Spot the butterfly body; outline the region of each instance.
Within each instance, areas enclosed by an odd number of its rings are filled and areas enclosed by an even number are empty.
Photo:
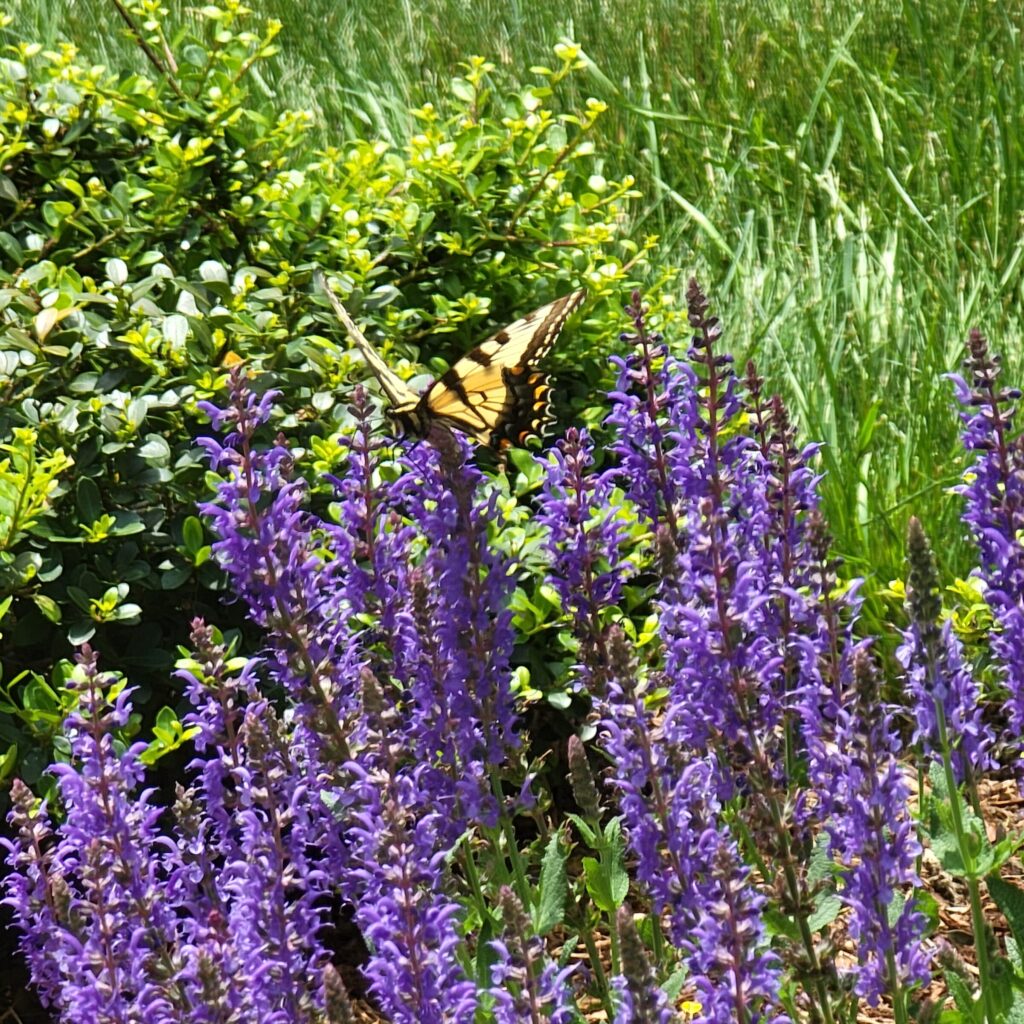
[[[547,376],[535,368],[551,350],[568,318],[585,299],[585,291],[578,290],[551,302],[501,330],[467,353],[420,394],[412,390],[390,369],[355,326],[330,290],[327,295],[377,378],[390,403],[389,416],[404,433],[428,438],[435,428],[458,430],[482,445],[501,451],[512,445],[522,444],[529,436],[539,433],[548,417],[550,388]]]

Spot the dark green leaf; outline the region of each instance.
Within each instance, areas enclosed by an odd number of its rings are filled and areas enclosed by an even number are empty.
[[[60,622],[62,618],[62,612],[59,604],[49,596],[40,592],[37,592],[32,595],[33,602],[47,620],[55,624]]]
[[[1013,884],[1004,880],[997,875],[988,875],[985,880],[988,890],[994,901],[1008,921],[1012,933],[1019,947],[1024,946],[1024,890]]]
[[[83,620],[76,623],[69,628],[67,635],[68,642],[73,646],[78,646],[91,640],[95,633],[95,627],[93,623],[87,620]]]
[[[979,1020],[978,1014],[980,1004],[976,1004],[971,991],[961,977],[953,972],[947,971],[944,976],[951,995],[958,1010],[966,1016],[968,1021]]]
[[[562,922],[568,887],[566,872],[566,861],[568,854],[568,847],[563,847],[561,833],[556,831],[549,841],[543,857],[539,885],[539,901],[534,911],[534,929],[538,935],[545,935]]]
[[[84,477],[79,480],[76,490],[76,502],[81,521],[85,524],[91,524],[98,520],[104,511],[99,489],[94,481],[88,477]]]
[[[9,233],[5,231],[0,231],[0,248],[10,259],[15,266],[19,266],[23,263],[24,257],[23,249],[17,239]]]
[[[197,516],[187,516],[182,525],[182,534],[184,547],[189,554],[194,556],[202,547],[204,542],[204,533],[202,524]]]

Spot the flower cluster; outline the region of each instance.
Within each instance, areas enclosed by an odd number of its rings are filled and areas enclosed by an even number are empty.
[[[994,613],[999,628],[992,635],[992,649],[1001,662],[1007,693],[1007,710],[1011,735],[1024,735],[1024,548],[1020,541],[1024,527],[1024,436],[1012,434],[1020,389],[999,387],[999,358],[990,355],[986,338],[977,330],[970,331],[966,367],[971,379],[970,385],[963,377],[951,375],[963,422],[962,440],[967,451],[976,453],[958,489],[965,499],[964,521],[969,526],[980,551],[980,574],[987,587],[986,598]]]
[[[953,634],[951,621],[938,625],[941,606],[938,590],[939,580],[934,558],[920,523],[916,518],[911,518],[908,530],[908,556],[907,605],[911,621],[897,655],[906,672],[907,693],[914,700],[915,740],[926,753],[941,761],[944,753],[949,750],[957,782],[972,780],[994,765],[990,752],[995,740],[982,718],[978,685],[964,660],[960,640]]]
[[[646,888],[656,914],[667,914],[671,941],[685,952],[694,984],[706,995],[708,1020],[719,1020],[712,995],[719,991],[733,992],[733,1013],[739,1005],[753,1020],[775,1019],[781,965],[765,950],[766,940],[759,914],[763,899],[753,892],[721,816],[720,772],[713,758],[695,758],[667,739],[646,701],[620,631],[610,631],[611,672],[606,697],[602,702],[601,743],[611,762],[610,781],[620,795],[619,806],[635,860],[637,878]],[[631,1003],[639,997],[635,992],[622,998]]]
[[[716,318],[707,316],[707,300],[693,281],[688,291],[689,321],[694,330],[690,358],[697,370],[674,363],[663,369],[668,387],[655,403],[665,422],[667,480],[676,504],[662,513],[660,603],[660,629],[665,647],[665,673],[671,689],[663,728],[668,743],[693,751],[716,750],[724,786],[745,788],[748,775],[759,774],[763,787],[776,771],[772,748],[781,735],[783,646],[775,611],[771,553],[765,541],[772,533],[767,465],[755,441],[735,428],[743,408],[728,356],[716,352],[721,328]],[[643,346],[634,357],[643,365],[645,359]],[[651,464],[646,476],[657,475],[658,467]]]
[[[897,890],[920,885],[915,862],[921,851],[909,808],[910,789],[898,759],[901,745],[891,709],[881,702],[877,674],[867,648],[860,646],[852,659],[852,690],[838,710],[833,773],[833,813],[827,826],[831,850],[844,867],[845,886],[839,897],[853,910],[849,931],[855,940],[860,968],[856,976],[856,991],[875,1006],[883,992],[898,985],[926,984],[929,979],[928,960],[922,942],[926,920],[912,897],[905,901],[892,922],[889,915]]]
[[[616,1015],[613,1024],[672,1024],[674,1016],[664,992],[657,987],[653,970],[648,962],[646,953],[635,924],[632,910],[628,904],[623,904],[619,909],[616,917],[622,972],[613,979],[613,985],[617,998]]]
[[[67,813],[62,825],[53,826],[45,805],[35,811],[30,793],[20,784],[13,791],[12,823],[21,841],[5,843],[12,872],[7,881],[7,899],[27,939],[23,946],[43,1002],[68,1019],[125,1019],[134,1003],[145,1007],[154,1019],[167,1019],[173,1015],[169,979],[187,968],[175,944],[176,916],[163,891],[165,877],[156,822],[162,810],[150,802],[150,792],[135,792],[142,780],[141,743],[119,752],[114,732],[128,723],[130,690],[99,671],[96,654],[84,647],[70,683],[80,694],[79,709],[66,722],[73,763],[53,766]]]
[[[326,757],[348,755],[346,723],[355,717],[359,660],[337,600],[344,587],[331,584],[339,563],[327,555],[338,532],[312,517],[305,508],[307,487],[303,480],[294,478],[293,455],[282,439],[268,448],[258,448],[256,436],[272,415],[274,392],[266,392],[258,401],[248,388],[245,376],[237,367],[230,376],[228,408],[222,410],[208,403],[201,404],[215,428],[232,427],[222,442],[210,437],[200,439],[213,470],[224,474],[215,499],[201,506],[216,536],[213,551],[232,583],[233,597],[244,603],[252,620],[266,631],[268,668],[293,696],[311,748],[327,743]]]
[[[444,812],[432,806],[433,786],[424,785],[429,773],[425,769],[389,772],[383,764],[374,772],[357,770],[357,779],[348,792],[354,808],[347,834],[350,845],[350,867],[342,888],[356,906],[356,921],[372,950],[366,971],[375,1000],[393,1024],[472,1024],[477,1004],[475,985],[465,976],[456,955],[461,939],[457,923],[462,907],[444,892],[443,860],[448,850]]]
[[[494,538],[506,526],[500,490],[476,466],[467,440],[441,430],[395,454],[378,437],[366,392],[356,390],[333,507],[319,511],[284,438],[265,437],[274,396],[255,397],[235,371],[227,409],[204,406],[221,438],[202,441],[221,486],[203,510],[216,536],[213,551],[266,643],[258,659],[238,658],[211,626],[193,623],[193,654],[180,663],[196,756],[172,809],[157,806],[145,784],[140,745],[124,746],[130,689],[99,672],[94,652],[83,648],[73,680],[80,702],[66,726],[73,763],[53,767],[66,817],[57,820],[19,783],[13,787],[6,902],[15,912],[36,986],[61,1019],[179,1021],[352,1019],[352,1006],[325,947],[325,918],[344,902],[369,947],[364,970],[372,999],[394,1024],[568,1023],[578,1016],[571,987],[585,978],[551,958],[527,908],[535,898],[512,817],[528,801],[523,738],[513,697],[515,564]],[[610,855],[622,829],[656,941],[684,963],[699,1022],[779,1022],[784,965],[803,974],[810,1013],[829,1020],[830,998],[845,999],[810,918],[820,886],[835,879],[859,961],[855,992],[873,1004],[888,992],[905,1020],[905,993],[929,979],[915,865],[919,852],[893,709],[882,703],[869,640],[856,637],[859,581],[841,581],[819,507],[815,445],[800,448],[782,401],[767,397],[753,365],[737,380],[704,295],[694,281],[686,292],[693,339],[686,363],[672,356],[635,293],[603,448],[576,429],[544,457],[539,517],[549,569],[578,657],[577,698],[592,702],[587,726],[566,745],[580,834]],[[997,367],[978,333],[971,334],[971,386],[956,378],[974,465],[961,487],[999,628],[992,645],[1003,667],[1012,728],[1024,725],[1024,441],[1010,437],[1017,392],[996,388]],[[897,654],[915,710],[915,742],[956,780],[971,782],[991,765],[994,740],[980,715],[978,686],[940,607],[937,568],[918,522],[909,526],[908,626]],[[614,919],[615,975],[601,997],[617,1023],[669,1024],[673,1013],[627,906]],[[823,830],[835,869],[822,883],[809,880],[813,839]],[[769,939],[762,917],[770,893],[793,920]],[[592,738],[606,762],[603,794],[591,778],[586,744]],[[644,646],[631,647],[636,606],[645,618]],[[487,845],[494,873],[482,878],[476,856]],[[501,919],[485,901],[497,891]],[[610,793],[619,818],[606,822]],[[267,695],[284,693],[284,714]]]
[[[490,784],[491,774],[519,745],[511,691],[510,566],[489,542],[488,531],[499,519],[494,492],[482,494],[482,475],[470,462],[467,442],[451,437],[407,450],[389,484],[375,487],[383,451],[372,435],[370,405],[362,393],[355,396],[356,431],[348,443],[349,470],[335,481],[341,499],[336,527],[305,511],[277,469],[288,462],[279,449],[255,450],[251,428],[209,448],[220,464],[237,466],[209,510],[221,538],[216,548],[232,572],[254,575],[237,586],[257,622],[273,624],[278,663],[306,666],[299,690],[307,695],[307,729],[322,729],[307,757],[340,819],[325,841],[345,865],[340,887],[372,949],[366,970],[372,990],[397,1020],[466,1019],[474,1015],[475,997],[454,956],[458,907],[445,893],[444,860],[467,827],[497,825],[499,808]],[[268,497],[255,505],[238,481],[259,480]],[[317,760],[333,749],[343,761],[330,772]],[[277,592],[258,584],[267,577],[290,582]]]
[[[205,628],[197,624],[192,696],[203,706],[196,713],[200,744],[206,751],[198,788],[179,791],[173,836],[163,835],[156,825],[164,810],[151,802],[151,791],[142,789],[141,743],[119,751],[117,731],[125,726],[130,709],[128,688],[99,672],[94,652],[83,648],[73,681],[80,691],[80,708],[67,721],[74,763],[53,766],[67,817],[56,829],[49,822],[45,807],[34,812],[28,792],[19,786],[13,821],[20,838],[9,844],[8,898],[25,936],[25,946],[41,996],[63,1019],[150,1020],[164,1024],[188,1020],[259,1019],[305,1020],[321,1002],[324,952],[319,940],[319,902],[328,876],[308,855],[314,833],[307,816],[317,813],[281,740],[280,723],[255,695],[248,666],[239,673]]]
[[[543,1024],[546,1020],[556,1024],[568,1024],[577,1019],[567,981],[576,968],[574,964],[561,969],[548,957],[541,938],[531,933],[529,918],[517,896],[509,886],[502,886],[498,900],[505,926],[506,939],[492,941],[491,946],[498,956],[491,970],[491,984],[490,992],[496,1024]]]
[[[909,842],[907,793],[890,779],[894,754],[881,745],[877,769],[864,769],[852,753],[836,756],[864,732],[882,745],[890,736],[848,705],[853,666],[864,650],[852,638],[859,605],[856,581],[840,591],[818,503],[814,445],[798,448],[782,401],[763,398],[761,379],[750,365],[741,386],[717,348],[721,329],[700,289],[691,281],[687,302],[694,335],[689,367],[675,362],[646,327],[646,312],[633,296],[634,353],[619,362],[620,377],[608,423],[617,433],[610,449],[620,460],[574,493],[590,494],[617,481],[654,529],[658,619],[665,657],[659,672],[641,672],[632,664],[622,636],[584,604],[588,568],[597,558],[612,566],[618,553],[616,534],[594,527],[587,534],[570,515],[578,507],[550,500],[567,475],[561,463],[552,463],[544,516],[555,537],[551,582],[562,591],[581,645],[602,651],[607,677],[595,691],[601,742],[637,871],[657,913],[667,915],[671,941],[685,952],[709,1020],[743,1005],[752,1017],[776,1015],[780,964],[767,950],[759,913],[764,902],[723,822],[724,805],[745,824],[741,834],[774,860],[792,906],[813,905],[812,883],[797,858],[810,853],[815,827],[828,821],[835,855],[851,872],[847,887],[856,926],[866,937],[887,916],[894,888],[915,883],[904,869]],[[863,789],[891,783],[888,823],[903,822],[897,834],[875,829],[866,845],[857,823]],[[923,978],[917,916],[909,909],[900,923],[907,961],[897,983],[915,983]],[[809,940],[798,955],[820,979],[818,948]],[[888,937],[884,931],[866,944],[874,964]],[[881,889],[876,900],[856,896],[873,879]],[[795,785],[809,776],[813,791]]]
[[[539,522],[547,528],[546,546],[550,557],[550,581],[561,597],[563,608],[572,616],[574,632],[580,641],[580,657],[586,685],[600,689],[608,660],[604,632],[603,612],[619,603],[628,570],[622,551],[625,535],[624,519],[613,501],[615,471],[601,473],[590,471],[594,461],[593,442],[587,433],[571,428],[549,455],[540,502]]]

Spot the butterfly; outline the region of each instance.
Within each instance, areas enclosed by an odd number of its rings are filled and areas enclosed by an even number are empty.
[[[585,290],[577,290],[536,310],[495,333],[465,355],[420,394],[408,387],[388,366],[368,342],[320,274],[319,283],[380,384],[391,406],[389,416],[404,433],[428,438],[435,426],[458,430],[482,445],[500,452],[513,445],[522,445],[530,436],[539,434],[549,417],[550,388],[547,375],[536,370],[537,364],[550,352],[569,316],[580,306],[586,296]]]

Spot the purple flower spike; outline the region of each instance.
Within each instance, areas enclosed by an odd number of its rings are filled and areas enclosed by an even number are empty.
[[[542,939],[531,933],[529,918],[519,900],[508,886],[502,886],[499,898],[508,939],[492,941],[491,945],[499,957],[491,969],[492,986],[490,992],[496,1024],[569,1024],[578,1019],[567,982],[576,965],[559,969],[556,963],[548,958]]]
[[[660,334],[649,332],[646,326],[647,309],[642,306],[640,292],[634,292],[627,313],[634,323],[634,332],[621,337],[635,348],[627,358],[615,356],[611,360],[618,370],[617,387],[609,394],[613,409],[604,422],[616,431],[611,450],[618,458],[629,497],[652,523],[667,522],[673,542],[677,536],[676,507],[682,496],[679,477],[689,464],[700,418],[696,376],[689,366],[669,356]]]
[[[357,778],[352,794],[358,810],[349,832],[353,865],[345,887],[356,905],[356,920],[371,949],[371,959],[365,969],[373,994],[392,1024],[472,1024],[476,1011],[476,990],[458,962],[460,906],[443,893],[443,863],[448,851],[443,838],[448,830],[441,811],[431,809],[433,795],[431,787],[422,785],[428,774],[423,768],[391,775],[386,767],[367,773],[352,765]]]
[[[7,880],[7,903],[15,909],[27,938],[25,949],[43,1000],[69,1019],[100,1018],[127,1022],[139,1002],[152,1007],[153,1019],[166,1019],[172,976],[180,962],[174,948],[177,919],[163,894],[160,847],[156,824],[162,809],[150,803],[151,790],[132,795],[143,779],[140,742],[119,753],[112,731],[128,723],[130,690],[99,671],[95,654],[85,645],[69,685],[79,692],[79,706],[65,724],[75,764],[53,764],[66,814],[53,846],[44,808],[34,817],[26,791],[20,788],[11,821],[20,829],[20,841],[6,844],[13,873]],[[37,930],[41,920],[50,926],[45,934]]]
[[[618,630],[611,631],[609,641],[613,674],[602,709],[602,744],[612,765],[610,783],[621,793],[620,806],[627,839],[636,861],[636,875],[649,894],[656,914],[667,916],[670,939],[686,953],[692,976],[704,979],[706,998],[723,989],[734,992],[733,1009],[775,1020],[781,966],[764,951],[765,940],[759,914],[763,901],[750,887],[748,873],[740,868],[737,852],[720,817],[720,771],[713,758],[693,758],[669,741],[654,721]]]
[[[611,980],[617,999],[617,1003],[614,1024],[672,1024],[675,1016],[664,992],[658,987],[633,918],[633,912],[627,903],[617,909],[616,926],[618,930],[622,973]]]
[[[833,783],[833,816],[828,826],[830,849],[844,867],[845,888],[838,895],[852,910],[850,933],[856,943],[859,965],[855,992],[876,1006],[882,993],[897,986],[924,985],[929,981],[928,958],[921,944],[926,923],[912,896],[904,902],[893,925],[889,916],[897,891],[920,887],[915,864],[921,849],[909,808],[910,791],[898,759],[900,744],[891,711],[880,701],[877,675],[868,652],[861,646],[853,656],[853,691],[838,711]],[[889,959],[895,964],[896,977],[889,976]]]
[[[974,461],[965,472],[964,483],[956,489],[965,499],[964,519],[973,534],[981,556],[980,574],[986,585],[986,600],[992,609],[999,629],[993,633],[990,646],[1002,665],[1006,688],[1010,735],[1024,736],[1024,547],[1019,540],[1024,530],[1024,435],[1011,435],[1021,391],[998,387],[999,359],[990,355],[986,338],[977,330],[970,331],[966,366],[971,378],[971,385],[958,375],[951,375],[964,426],[962,437],[966,450],[976,453]]]
[[[549,530],[546,545],[552,562],[548,580],[560,595],[563,607],[572,617],[574,634],[581,640],[580,659],[588,686],[592,681],[600,685],[607,660],[602,612],[618,603],[628,571],[621,552],[626,530],[622,513],[612,502],[615,471],[603,473],[590,472],[593,462],[593,444],[587,432],[571,428],[543,463],[547,471],[540,500],[541,510],[538,519]]]
[[[908,530],[908,558],[907,605],[912,625],[905,631],[897,656],[907,672],[907,689],[914,702],[915,742],[941,762],[944,744],[950,748],[956,781],[974,780],[995,764],[989,752],[995,742],[990,729],[983,721],[978,686],[963,658],[961,645],[948,620],[940,626],[938,621],[941,610],[938,575],[934,558],[920,523],[916,518],[911,518]]]

